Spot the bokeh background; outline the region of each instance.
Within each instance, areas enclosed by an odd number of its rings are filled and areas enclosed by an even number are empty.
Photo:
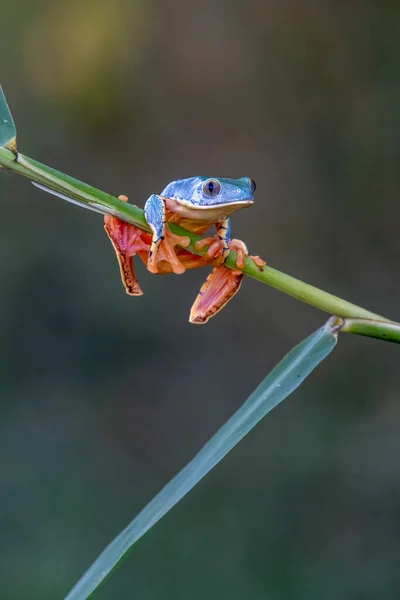
[[[236,0],[147,2],[143,0],[24,0],[2,4],[0,27],[1,80],[17,123],[21,151],[113,194],[127,193],[138,206],[173,179],[195,175],[252,176],[257,182],[256,204],[233,218],[233,232],[271,265],[381,314],[399,319],[400,6],[394,2],[338,2],[334,0]],[[188,325],[189,308],[208,272],[199,269],[181,276],[153,277],[139,264],[137,270],[145,295],[137,300],[124,294],[112,248],[103,231],[101,217],[45,195],[17,175],[0,175],[0,239],[0,597],[12,600],[61,599],[102,549],[240,405],[271,368],[295,344],[327,320],[324,314],[254,281],[246,280],[239,295],[204,328]],[[140,542],[119,571],[99,592],[97,598],[194,599],[392,599],[400,597],[400,443],[399,350],[395,345],[349,336],[290,399],[278,408],[181,503]]]

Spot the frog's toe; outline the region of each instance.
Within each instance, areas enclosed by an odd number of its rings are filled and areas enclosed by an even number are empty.
[[[248,250],[246,245],[243,241],[236,239],[231,239],[228,243],[229,249],[235,251],[237,254],[236,265],[239,269],[243,269],[245,266],[245,258],[247,257],[252,259],[259,268],[265,267],[266,262],[258,256],[248,254]]]
[[[245,258],[248,254],[248,250],[246,245],[243,241],[236,239],[231,239],[228,243],[229,249],[237,253],[236,265],[239,269],[243,269],[245,266]]]
[[[176,255],[175,248],[178,245],[184,248],[190,244],[190,240],[188,236],[183,236],[172,233],[170,229],[166,226],[163,237],[157,242],[152,244],[147,263],[147,267],[149,271],[155,274],[159,272],[158,263],[165,261],[170,264],[172,271],[176,274],[181,274],[185,272],[185,267]]]
[[[265,261],[257,255],[249,255],[248,257],[253,260],[257,267],[259,267],[260,270],[262,270],[265,265],[266,267],[266,261]]]
[[[204,283],[191,309],[189,321],[194,324],[204,324],[213,316],[222,309],[233,296],[239,291],[243,278],[243,274],[239,271],[233,270],[223,266],[215,268]]]

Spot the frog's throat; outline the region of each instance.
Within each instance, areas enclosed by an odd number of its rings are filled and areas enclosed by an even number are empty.
[[[226,219],[233,212],[252,205],[254,201],[251,199],[247,199],[234,202],[230,202],[218,204],[212,206],[208,205],[196,205],[186,200],[175,198],[170,198],[164,197],[165,202],[167,207],[170,211],[183,217],[211,222],[215,222]]]

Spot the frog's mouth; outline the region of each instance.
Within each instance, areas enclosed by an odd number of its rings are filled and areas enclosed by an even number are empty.
[[[229,202],[217,204],[195,204],[180,198],[165,198],[167,206],[171,211],[182,216],[182,217],[196,219],[204,221],[214,222],[226,219],[229,215],[238,210],[251,206],[254,202],[252,198],[239,200],[235,202]]]
[[[210,210],[216,208],[223,208],[224,210],[228,209],[232,206],[232,212],[239,208],[248,206],[254,203],[254,200],[250,199],[245,199],[241,200],[222,203],[198,204],[191,203],[185,200],[177,199],[180,204],[184,206],[202,210]]]

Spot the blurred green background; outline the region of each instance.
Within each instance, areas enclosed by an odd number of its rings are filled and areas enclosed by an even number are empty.
[[[201,174],[228,177],[251,176],[258,182],[255,207],[234,216],[232,232],[275,267],[379,313],[399,319],[399,303],[400,5],[394,2],[274,1],[147,2],[143,0],[27,1],[2,4],[0,28],[1,81],[17,123],[21,152],[112,193],[124,193],[139,205],[173,179]],[[239,406],[283,354],[327,319],[322,313],[249,279],[229,306],[205,327],[188,325],[189,308],[208,271],[196,270],[181,276],[154,277],[137,265],[144,296],[136,299],[124,294],[114,253],[103,231],[101,217],[45,195],[18,176],[1,174],[2,218],[0,222],[0,451],[0,597],[14,600],[61,599],[103,548]],[[101,590],[97,598],[194,599],[392,599],[400,597],[400,452],[399,349],[394,345],[349,336],[298,392],[269,416],[220,466],[139,543],[121,569]]]

